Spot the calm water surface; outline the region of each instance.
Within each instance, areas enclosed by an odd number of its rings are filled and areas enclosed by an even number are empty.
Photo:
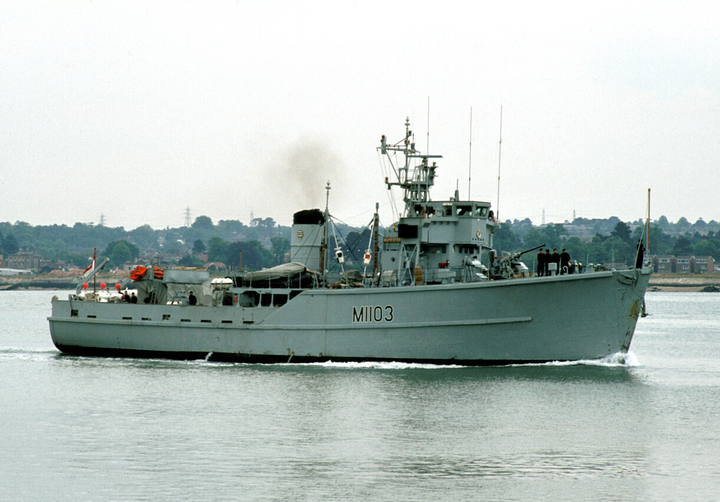
[[[252,365],[152,360],[86,358],[61,355],[52,345],[46,319],[50,312],[50,297],[68,292],[0,292],[0,500],[301,500],[449,500],[720,500],[720,294],[693,293],[648,293],[647,306],[652,315],[640,321],[629,356],[601,362],[480,368],[387,364]]]

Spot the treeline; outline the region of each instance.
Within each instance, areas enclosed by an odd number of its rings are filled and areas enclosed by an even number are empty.
[[[590,238],[582,238],[572,234],[563,224],[550,224],[543,227],[533,227],[526,229],[522,237],[515,232],[517,226],[509,221],[499,224],[499,228],[494,237],[494,247],[499,251],[516,252],[542,245],[547,248],[567,249],[573,259],[585,263],[610,263],[631,265],[635,260],[637,245],[644,233],[644,226],[639,222],[632,223],[633,228],[628,224],[618,220],[609,234],[597,233]],[[668,220],[663,216],[659,221],[650,225],[650,254],[658,255],[693,256],[705,256],[720,257],[720,231],[703,228],[703,232],[696,230],[674,235],[663,229],[662,222]],[[534,266],[535,253],[529,253],[523,256],[523,261],[529,266]]]
[[[35,252],[50,263],[83,268],[88,265],[95,245],[99,256],[111,258],[110,267],[117,266],[135,258],[150,259],[158,255],[164,258],[187,265],[202,264],[198,255],[207,251],[209,261],[221,261],[231,266],[239,266],[239,249],[245,247],[244,256],[248,261],[245,266],[271,266],[278,257],[279,249],[289,246],[290,227],[277,225],[272,218],[256,218],[246,225],[236,220],[222,220],[215,224],[208,216],[198,216],[190,227],[154,229],[147,224],[129,231],[121,227],[110,227],[77,223],[73,226],[61,225],[33,226],[25,222],[0,222],[0,254],[5,258],[20,251]],[[215,245],[209,245],[214,238]]]
[[[202,266],[205,259],[238,269],[241,265],[246,269],[259,269],[283,263],[289,251],[290,227],[277,225],[272,218],[256,218],[246,225],[236,220],[222,220],[215,224],[208,216],[199,216],[191,226],[156,230],[147,225],[128,231],[121,227],[114,228],[77,223],[71,227],[64,225],[32,226],[24,222],[0,223],[0,253],[5,257],[23,250],[35,252],[48,262],[68,267],[87,267],[95,245],[100,256],[109,258],[111,268],[140,257],[147,260],[158,256],[183,266]],[[494,238],[495,248],[499,251],[515,252],[542,245],[551,249],[567,249],[573,259],[586,263],[633,263],[643,226],[641,221],[623,222],[616,217],[605,219],[576,219],[571,223],[533,226],[530,219],[501,222]],[[714,221],[705,222],[701,219],[691,224],[685,217],[672,224],[662,215],[650,228],[650,253],[655,254],[710,256],[720,259],[720,224]],[[368,245],[370,236],[368,229],[357,230],[339,224],[337,233],[348,264],[359,263]],[[534,252],[523,257],[528,267],[534,264]]]

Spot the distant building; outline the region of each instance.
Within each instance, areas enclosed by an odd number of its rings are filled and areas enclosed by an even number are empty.
[[[34,273],[30,270],[24,270],[8,268],[0,268],[0,275],[31,275]]]
[[[121,266],[119,268],[124,272],[129,272],[133,270],[138,266],[145,266],[146,262],[142,260],[138,259],[136,259],[127,262]]]
[[[699,256],[697,257],[693,257],[691,261],[691,269],[692,273],[702,274],[707,273],[714,273],[714,259],[710,256]]]
[[[679,274],[687,274],[691,273],[690,264],[692,256],[677,256],[676,259],[677,264],[675,272]]]
[[[37,253],[26,251],[22,251],[8,256],[7,263],[7,268],[31,270],[37,272],[40,268],[41,258]]]
[[[712,256],[680,256],[676,257],[672,255],[652,255],[652,260],[653,268],[655,273],[701,274],[714,273],[714,260]]]
[[[652,258],[653,267],[655,273],[675,273],[677,264],[676,259],[674,255],[654,255]]]

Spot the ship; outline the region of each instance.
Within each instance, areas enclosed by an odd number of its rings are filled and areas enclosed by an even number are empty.
[[[325,209],[306,209],[293,214],[290,262],[272,268],[211,279],[207,271],[176,268],[138,267],[118,290],[88,288],[88,278],[99,272],[99,265],[88,271],[81,286],[66,299],[53,298],[49,326],[54,345],[65,354],[96,356],[216,360],[255,363],[382,361],[437,364],[484,365],[590,360],[628,353],[638,318],[645,315],[644,296],[651,272],[650,264],[639,255],[635,267],[624,270],[601,270],[591,266],[550,275],[531,273],[521,260],[521,253],[495,253],[492,236],[499,228],[489,202],[462,200],[457,191],[446,200],[435,200],[430,197],[441,156],[419,152],[407,119],[403,139],[390,144],[383,135],[378,148],[388,176],[384,180],[388,190],[401,192],[404,208],[394,223],[381,231],[376,210],[361,270],[351,270],[336,239],[333,251],[328,181]]]

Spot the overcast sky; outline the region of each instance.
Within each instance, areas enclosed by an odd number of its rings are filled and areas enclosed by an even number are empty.
[[[325,181],[331,181],[330,212],[350,225],[369,223],[376,202],[380,203],[382,224],[393,222],[376,148],[383,133],[393,142],[403,138],[405,117],[410,118],[419,150],[428,153],[441,155],[433,199],[447,199],[459,185],[461,197],[467,197],[470,164],[472,168],[471,198],[497,203],[500,111],[502,105],[502,149],[499,211],[501,220],[530,217],[534,223],[566,221],[573,217],[639,219],[646,214],[647,188],[652,188],[652,218],[720,220],[720,8],[716,2],[329,2],[295,1],[161,2],[53,1],[0,1],[0,221],[25,221],[33,225],[100,222],[130,230],[146,223],[156,228],[183,225],[187,206],[192,215],[249,222],[251,213],[289,225],[294,211],[325,205]]]

